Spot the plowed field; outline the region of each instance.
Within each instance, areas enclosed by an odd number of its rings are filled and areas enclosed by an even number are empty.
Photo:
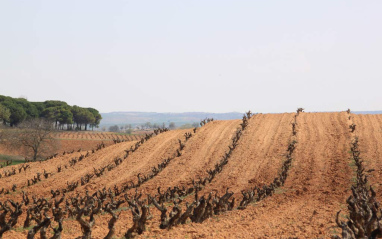
[[[201,223],[187,223],[168,230],[159,229],[160,213],[155,207],[150,207],[151,218],[146,225],[146,231],[137,238],[327,238],[340,231],[335,225],[335,214],[340,210],[346,211],[346,200],[349,195],[355,172],[349,153],[351,141],[355,136],[359,136],[361,156],[366,161],[366,168],[374,169],[370,182],[377,192],[378,198],[382,199],[382,115],[351,115],[357,127],[355,133],[350,132],[348,114],[344,112],[337,113],[300,113],[297,117],[297,134],[293,137],[291,124],[294,120],[295,113],[275,114],[256,114],[251,117],[227,163],[215,177],[203,187],[199,194],[206,195],[213,191],[222,195],[228,189],[233,192],[237,202],[241,200],[241,191],[270,184],[280,171],[286,155],[288,146],[293,139],[297,142],[288,176],[284,185],[276,189],[274,194],[256,203],[252,203],[244,210],[235,209],[212,217]],[[73,191],[67,192],[66,196],[84,195],[86,191],[91,194],[102,188],[120,188],[138,181],[138,175],[148,175],[167,158],[173,158],[161,171],[146,181],[127,191],[131,196],[136,191],[142,193],[144,198],[147,194],[156,195],[159,186],[163,191],[170,187],[190,187],[192,179],[196,180],[208,176],[207,170],[214,168],[228,150],[234,136],[242,121],[237,119],[228,121],[213,121],[198,129],[195,133],[191,130],[177,130],[165,132],[154,136],[141,145],[116,167],[90,179],[85,185],[80,185]],[[0,194],[1,203],[7,199],[22,200],[22,191],[51,199],[51,190],[67,188],[67,183],[78,182],[87,175],[92,174],[94,170],[114,163],[114,159],[124,157],[127,150],[132,149],[138,141],[131,141],[111,145],[92,153],[71,167],[69,161],[86,154],[87,150],[62,156],[40,163],[30,163],[30,168],[12,176],[0,178],[0,188],[10,189],[16,183],[18,189],[6,195]],[[132,215],[126,202],[121,207],[119,219],[115,225],[117,238],[121,238],[132,225]],[[92,238],[104,238],[108,231],[108,221],[111,217],[106,212],[96,215],[92,234]],[[64,222],[63,238],[73,238],[82,235],[80,226],[75,219],[67,218]],[[22,213],[14,230],[6,232],[3,238],[26,238],[28,230],[22,228],[26,213]],[[44,171],[53,174],[33,185],[29,186],[27,180]],[[15,168],[21,167],[17,165],[0,169],[0,173]],[[181,198],[188,202],[192,202],[194,194]],[[186,141],[184,134],[192,131],[192,137]],[[179,140],[185,145],[179,154]],[[62,166],[62,172],[57,171],[58,166]],[[172,204],[167,203],[169,211]]]
[[[63,132],[55,132],[52,137],[56,139],[60,142],[59,143],[57,151],[51,153],[61,153],[65,151],[69,152],[73,150],[77,151],[80,149],[84,151],[94,149],[99,143],[103,142],[107,145],[113,145],[113,139],[117,139],[127,141],[133,141],[140,140],[145,134],[129,135],[120,134],[109,132],[94,132],[90,131],[82,132],[77,132],[65,131]],[[0,145],[0,154],[11,155],[20,155],[20,150],[12,148],[6,145]]]

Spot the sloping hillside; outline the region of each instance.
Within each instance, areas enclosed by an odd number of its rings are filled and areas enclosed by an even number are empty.
[[[351,141],[355,136],[359,136],[361,153],[366,163],[366,167],[377,169],[371,173],[370,183],[376,190],[380,200],[382,195],[382,188],[380,182],[382,178],[381,162],[382,148],[382,115],[351,115],[356,125],[356,129],[353,133],[348,129],[351,122],[346,112],[339,113],[301,113],[296,116],[292,113],[278,114],[256,114],[249,118],[244,128],[242,120],[213,121],[196,130],[179,130],[162,132],[140,141],[122,142],[90,152],[84,151],[62,156],[40,163],[29,163],[29,168],[20,170],[20,165],[1,169],[0,188],[11,190],[9,194],[0,194],[0,202],[9,199],[22,201],[22,191],[28,194],[50,199],[57,190],[61,193],[55,197],[60,198],[65,190],[66,198],[90,195],[104,188],[110,188],[115,195],[114,200],[125,200],[124,193],[129,197],[142,193],[141,199],[147,199],[147,194],[160,198],[158,195],[174,189],[163,205],[170,211],[173,205],[173,199],[180,200],[192,204],[196,196],[221,195],[231,191],[236,200],[234,208],[206,219],[203,223],[195,223],[188,220],[186,224],[174,226],[171,230],[160,230],[160,212],[154,207],[149,207],[152,218],[146,222],[146,231],[139,237],[184,238],[286,238],[290,237],[307,238],[327,238],[340,231],[335,225],[335,214],[340,210],[346,211],[346,199],[350,194],[355,172],[349,153]],[[287,156],[287,151],[291,144],[295,145],[290,168],[286,171],[287,176],[283,185],[276,187],[272,193],[248,205],[243,211],[237,208],[242,199],[242,193],[257,187],[260,189],[269,185],[280,175]],[[115,226],[115,237],[121,238],[133,224],[132,215],[125,201],[121,201],[120,214]],[[106,212],[95,215],[95,225],[92,232],[93,238],[103,238],[107,233],[110,216]],[[81,229],[75,218],[64,219],[63,238],[73,238],[81,235]],[[7,231],[3,238],[25,238],[27,233],[22,227],[26,215],[24,206],[24,212],[20,217],[16,226],[17,231]],[[32,185],[31,181],[39,172],[41,179]],[[4,176],[13,169],[16,169],[16,175]],[[179,202],[184,213],[186,206],[183,202]],[[77,186],[70,191],[70,185],[77,182]],[[214,176],[206,180],[215,168]],[[18,187],[12,193],[12,187],[15,183]],[[46,179],[43,175],[44,171],[50,174]],[[195,184],[200,187],[195,195]],[[291,128],[295,121],[296,129]]]

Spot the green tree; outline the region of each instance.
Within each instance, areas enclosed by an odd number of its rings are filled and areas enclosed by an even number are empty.
[[[118,125],[112,125],[114,126],[110,126],[109,129],[110,132],[119,132],[119,128]]]
[[[131,134],[133,130],[132,129],[132,125],[130,124],[126,124],[124,128],[126,133],[129,134]]]
[[[79,107],[77,106],[73,106],[71,111],[73,115],[73,120],[76,124],[76,128],[80,130],[82,129],[82,125],[85,125],[85,130],[87,130],[87,125],[90,124],[95,124],[96,119],[94,116],[88,109]]]
[[[0,95],[0,104],[8,109],[10,113],[9,118],[5,117],[5,112],[3,112],[4,116],[1,115],[0,122],[9,122],[11,126],[15,126],[23,121],[27,119],[44,118],[54,121],[57,129],[64,129],[65,125],[67,125],[67,129],[73,128],[73,124],[76,124],[77,128],[81,130],[83,125],[85,126],[85,130],[87,130],[89,125],[93,130],[95,126],[98,127],[102,118],[101,114],[95,108],[83,108],[76,105],[72,107],[67,104],[66,102],[62,101],[51,100],[43,102],[30,102],[26,99],[22,98],[14,98]]]
[[[42,117],[42,115],[41,115],[45,108],[46,108],[44,102],[31,102],[31,104],[33,104],[36,109],[37,109],[39,117]]]
[[[10,120],[10,116],[11,114],[10,110],[1,104],[0,105],[0,121],[3,121],[4,126],[7,122],[11,121]]]
[[[9,109],[11,114],[10,117],[9,121],[11,126],[14,126],[20,123],[24,120],[26,119],[30,119],[38,117],[38,111],[36,107],[25,99],[21,98],[16,99],[9,97],[3,96],[1,97],[0,98],[0,103],[4,106]]]
[[[94,116],[88,109],[85,109],[83,110],[82,121],[85,126],[85,130],[87,130],[87,126],[90,125],[94,125],[95,121],[95,117]]]
[[[10,121],[10,126],[14,126],[20,123],[26,119],[27,115],[27,114],[23,107],[19,105],[16,102],[9,100],[5,101],[2,104],[9,109],[11,114],[10,116],[9,123]]]
[[[55,122],[55,127],[57,130],[60,126],[62,129],[65,124],[72,124],[73,122],[73,115],[71,111],[70,110],[69,106],[53,106],[55,107],[51,107],[45,108],[41,115],[43,117],[54,122]]]
[[[55,122],[55,125],[57,129],[58,120],[58,116],[59,112],[58,107],[47,107],[49,108],[45,108],[41,114],[41,116],[48,120]]]
[[[31,119],[40,117],[39,116],[39,112],[35,105],[30,102],[27,100],[23,98],[17,98],[13,100],[24,109],[26,113],[27,114],[26,119]]]
[[[94,119],[94,116],[87,110],[81,107],[74,105],[71,110],[71,111],[73,115],[73,121],[76,125],[76,129],[82,130],[82,124],[86,124],[89,121],[88,118],[93,117]],[[85,126],[85,131],[86,129],[86,125]]]
[[[169,129],[175,129],[176,127],[175,123],[174,122],[170,122],[169,125]]]
[[[60,115],[58,119],[59,122],[62,127],[66,124],[67,126],[67,128],[69,128],[68,126],[72,124],[73,124],[73,115],[71,111],[69,110],[71,109],[63,109],[60,113]]]
[[[101,120],[102,118],[102,117],[98,110],[97,110],[93,108],[87,108],[87,110],[91,112],[93,114],[94,118],[94,119],[93,123],[90,123],[90,125],[92,129],[92,131],[94,127],[98,128]]]
[[[71,111],[73,115],[73,121],[76,125],[76,129],[80,128],[79,127],[79,126],[81,119],[80,120],[81,112],[82,108],[78,106],[74,105],[71,109]]]
[[[45,107],[45,108],[54,107],[63,107],[68,108],[69,106],[66,102],[62,101],[49,100],[44,102],[43,103]]]

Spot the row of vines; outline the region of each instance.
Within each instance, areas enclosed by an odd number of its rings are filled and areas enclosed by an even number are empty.
[[[90,194],[87,190],[77,190],[97,178],[103,177],[105,173],[111,171],[120,166],[144,144],[156,135],[165,132],[169,129],[158,129],[152,134],[147,135],[125,150],[124,154],[84,175],[79,181],[67,182],[67,187],[52,190],[50,198],[31,196],[23,191],[22,200],[16,201],[9,199],[4,202],[0,202],[0,239],[5,232],[14,228],[21,215],[26,216],[22,227],[28,230],[27,238],[32,239],[37,233],[42,238],[62,238],[64,218],[70,218],[77,221],[81,228],[83,234],[77,238],[90,239],[96,222],[96,215],[107,213],[110,217],[107,230],[102,238],[108,239],[113,238],[117,232],[115,226],[120,217],[122,208],[128,208],[131,213],[131,221],[126,221],[124,225],[129,225],[124,234],[124,238],[131,238],[144,233],[150,220],[159,220],[159,229],[170,229],[189,222],[202,223],[209,218],[234,210],[245,210],[251,205],[274,195],[276,189],[284,185],[288,177],[297,145],[298,127],[298,118],[303,109],[299,107],[291,122],[291,131],[280,168],[270,183],[259,187],[255,186],[247,190],[242,190],[239,199],[234,198],[234,191],[227,184],[225,193],[220,194],[216,191],[205,192],[206,186],[213,183],[220,173],[229,168],[230,160],[236,148],[240,144],[250,122],[256,119],[250,111],[243,116],[240,126],[233,135],[230,144],[218,163],[206,170],[206,176],[191,179],[185,186],[175,186],[164,189],[160,187],[156,188],[156,193],[144,193],[140,190],[142,185],[156,178],[169,165],[182,156],[189,142],[198,132],[201,128],[195,128],[191,131],[184,134],[182,139],[178,139],[178,146],[172,156],[164,158],[161,162],[151,168],[151,172],[145,174],[138,173],[135,180],[125,181],[121,187],[101,188]],[[368,182],[368,174],[373,169],[367,170],[360,155],[359,142],[356,132],[356,126],[348,110],[349,129],[353,136],[351,146],[352,159],[356,166],[356,183],[351,187],[352,193],[346,201],[348,208],[347,221],[340,221],[341,210],[337,213],[336,222],[342,231],[341,236],[333,236],[333,238],[376,238],[382,235],[382,229],[379,222],[382,218],[381,210],[376,199],[376,194]],[[70,159],[65,165],[57,167],[57,172],[50,172],[44,171],[27,180],[21,189],[31,186],[64,170],[75,165],[97,151],[105,147],[101,144],[91,152]],[[27,170],[31,164],[23,164],[17,169],[3,171],[2,177],[9,177]],[[17,190],[18,184],[9,188],[0,190],[0,194],[9,194]],[[199,124],[203,127],[214,119],[205,119]],[[152,210],[158,210],[160,217],[156,219]],[[115,139],[114,143],[122,143],[123,139]],[[65,152],[69,154],[75,152]]]

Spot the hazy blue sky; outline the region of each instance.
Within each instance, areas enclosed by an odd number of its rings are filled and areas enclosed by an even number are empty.
[[[382,110],[382,1],[305,1],[244,1],[204,0],[106,1],[0,0],[0,94],[15,97],[25,96],[31,101],[60,100],[86,107],[95,107],[102,112],[127,111],[183,112],[192,111],[226,112],[230,111],[279,112],[293,111],[298,107],[305,107],[307,111],[330,111],[345,110],[349,107],[353,110]]]

